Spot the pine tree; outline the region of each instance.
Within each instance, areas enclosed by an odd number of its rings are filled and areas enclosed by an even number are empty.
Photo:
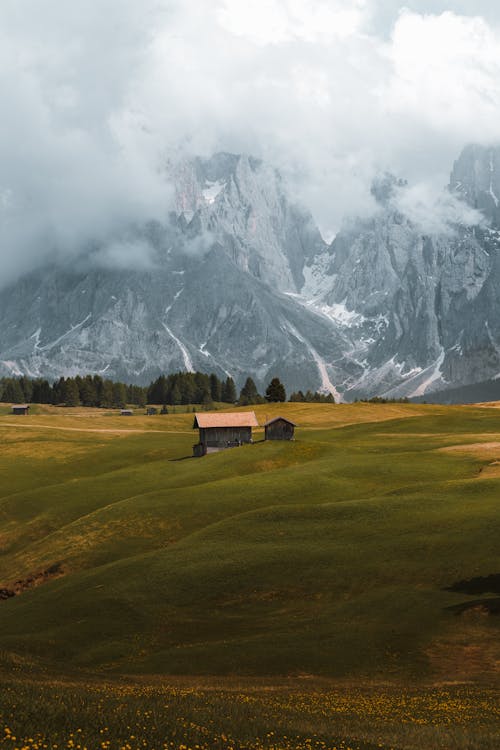
[[[64,406],[73,407],[79,405],[80,401],[79,394],[79,390],[76,381],[72,378],[67,378],[64,383],[62,390],[62,402],[66,405]]]
[[[232,377],[229,376],[223,384],[221,397],[223,402],[235,404],[237,396],[235,383]]]
[[[113,385],[112,381],[108,380],[103,380],[102,383],[100,402],[100,406],[107,408],[111,407],[113,403]]]
[[[181,392],[176,382],[171,390],[170,401],[173,405],[178,405],[181,403],[182,395],[181,397]]]
[[[30,403],[32,401],[33,387],[33,381],[26,377],[27,376],[22,376],[19,381],[19,383],[24,395],[24,399],[23,399],[26,403]]]
[[[19,380],[15,378],[7,378],[2,396],[2,401],[6,402],[15,403],[23,403],[25,398]]]
[[[119,408],[124,408],[126,404],[126,388],[124,384],[119,382],[112,383],[112,406]]]
[[[212,401],[216,402],[220,402],[222,400],[221,395],[221,388],[222,384],[218,377],[213,372],[210,376],[210,388]]]
[[[284,387],[279,378],[276,377],[271,380],[266,390],[266,397],[267,401],[272,402],[282,402],[286,401],[286,392]]]
[[[98,401],[96,389],[94,381],[91,376],[88,376],[83,379],[80,389],[80,400],[83,406],[96,406]]]
[[[249,405],[258,403],[260,398],[255,383],[251,377],[248,377],[245,382],[245,383],[240,392],[239,400],[238,401],[240,405]]]

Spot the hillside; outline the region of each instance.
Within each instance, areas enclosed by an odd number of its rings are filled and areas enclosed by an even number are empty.
[[[497,409],[401,404],[312,405],[288,404],[256,407],[259,421],[282,412],[299,424],[295,443],[260,443],[200,459],[189,459],[195,438],[191,414],[124,418],[96,410],[43,407],[28,417],[12,417],[2,406],[0,586],[27,590],[1,602],[0,635],[2,660],[70,669],[81,667],[130,673],[275,675],[309,673],[340,677],[462,679],[491,682],[499,679],[500,663],[497,579],[456,585],[498,573],[500,424]]]

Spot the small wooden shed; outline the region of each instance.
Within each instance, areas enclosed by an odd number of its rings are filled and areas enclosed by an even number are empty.
[[[122,409],[120,413],[122,417],[123,416],[131,416],[133,415],[133,411],[130,409]]]
[[[27,415],[29,412],[30,406],[27,404],[16,404],[12,406],[12,414],[21,415]]]
[[[226,413],[212,413],[196,414],[193,425],[193,429],[199,428],[199,443],[193,446],[193,455],[199,457],[209,453],[235,447],[252,442],[252,428],[259,426],[254,412]]]
[[[295,423],[283,417],[278,416],[266,422],[264,426],[265,428],[265,440],[294,440],[294,432],[296,425]]]

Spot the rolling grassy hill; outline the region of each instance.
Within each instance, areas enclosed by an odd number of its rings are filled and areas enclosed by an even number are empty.
[[[494,408],[391,404],[318,405],[289,404],[255,407],[260,422],[281,413],[298,423],[295,443],[259,443],[199,459],[189,458],[195,438],[191,414],[127,418],[88,409],[35,408],[29,417],[13,417],[4,405],[0,411],[0,586],[27,590],[0,603],[0,650],[4,664],[22,663],[59,669],[195,675],[318,675],[354,679],[464,679],[493,684],[500,675],[500,620],[495,582],[453,585],[500,573],[500,411]]]

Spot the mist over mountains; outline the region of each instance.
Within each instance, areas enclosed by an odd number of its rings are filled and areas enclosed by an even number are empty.
[[[426,194],[389,175],[381,175],[372,185],[372,214],[346,220],[331,244],[325,242],[310,213],[291,199],[281,175],[273,166],[250,156],[223,153],[169,163],[166,170],[173,190],[172,204],[162,220],[125,223],[112,244],[89,243],[77,256],[59,257],[23,275],[0,290],[0,374],[53,377],[91,372],[143,384],[165,371],[198,370],[233,376],[239,385],[250,374],[260,387],[277,374],[289,388],[322,389],[346,400],[374,395],[419,397],[434,390],[492,379],[500,373],[499,263],[500,223],[500,147],[467,146],[453,166],[448,189],[438,195]]]

